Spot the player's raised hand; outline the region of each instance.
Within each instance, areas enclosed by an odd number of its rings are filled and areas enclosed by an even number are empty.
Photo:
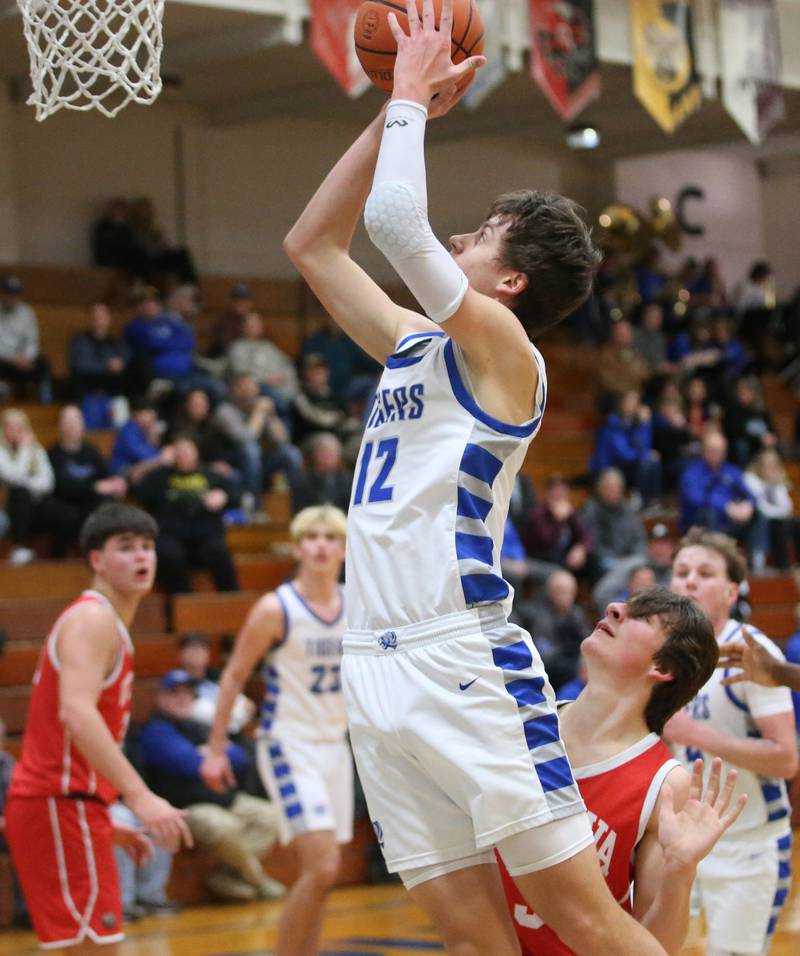
[[[200,770],[200,774],[203,780],[209,788],[217,792],[222,793],[236,786],[236,779],[226,753],[215,753],[208,750],[204,755]]]
[[[130,809],[140,820],[144,829],[148,832],[157,845],[172,852],[176,852],[182,843],[188,847],[193,846],[193,839],[185,819],[186,811],[175,808],[164,799],[146,789],[125,798]]]
[[[468,77],[487,62],[485,56],[469,56],[458,64],[453,64],[451,57],[452,0],[442,0],[439,28],[436,28],[433,0],[423,0],[421,20],[414,0],[406,0],[409,34],[401,28],[394,13],[390,13],[387,19],[398,48],[394,71],[394,97],[420,99],[429,102],[432,95],[446,90]]]
[[[675,813],[671,788],[667,785],[662,791],[658,831],[658,839],[664,854],[666,864],[681,867],[694,867],[710,852],[720,838],[739,816],[747,800],[747,796],[742,794],[733,808],[729,810],[737,774],[735,769],[728,770],[724,785],[720,790],[722,760],[714,757],[707,787],[703,794],[703,761],[699,759],[694,764],[689,796],[680,812]]]
[[[780,686],[780,682],[775,679],[774,674],[775,659],[766,648],[757,642],[746,626],[742,626],[742,635],[745,641],[721,645],[718,667],[729,668],[742,668],[738,673],[723,677],[720,684],[729,685],[745,681],[750,681],[765,686]]]

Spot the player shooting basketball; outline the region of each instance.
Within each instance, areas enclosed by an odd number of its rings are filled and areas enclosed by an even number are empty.
[[[573,202],[530,190],[499,198],[478,230],[452,238],[449,251],[437,241],[428,222],[424,146],[426,119],[446,113],[462,95],[483,57],[450,62],[452,0],[444,0],[437,30],[432,0],[424,0],[421,20],[414,2],[407,3],[409,34],[389,15],[398,48],[391,101],[328,175],[285,240],[285,249],[335,320],[385,368],[362,443],[350,511],[347,556],[348,623],[342,672],[352,740],[372,819],[390,870],[396,871],[439,929],[449,951],[511,956],[519,950],[491,850],[497,846],[524,898],[576,953],[656,956],[665,950],[617,905],[600,874],[587,817],[562,744],[551,690],[530,636],[506,620],[513,593],[500,572],[499,553],[512,483],[543,416],[547,388],[543,360],[528,338],[564,318],[588,296],[599,256]],[[350,257],[351,240],[364,205],[367,229],[427,314],[423,315],[396,306]]]

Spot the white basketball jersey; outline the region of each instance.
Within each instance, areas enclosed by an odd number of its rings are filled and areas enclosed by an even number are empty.
[[[340,672],[344,626],[344,595],[340,613],[334,621],[325,621],[315,613],[290,582],[280,586],[275,592],[284,611],[284,636],[268,655],[265,670],[266,690],[262,713],[262,732],[278,738],[289,737],[315,741],[338,741],[344,737],[347,726],[345,708],[341,689]]]
[[[475,401],[460,348],[441,331],[407,335],[388,358],[362,440],[348,517],[347,568],[348,629],[371,630],[413,624],[481,605],[500,603],[508,611],[514,594],[500,571],[500,552],[513,482],[544,413],[547,386],[543,358],[533,349],[540,373],[533,418],[522,426],[505,423],[484,412]]]
[[[732,669],[717,669],[686,709],[693,719],[708,724],[720,733],[741,738],[760,737],[754,718],[793,712],[790,690],[784,687],[763,687],[749,681],[727,686],[721,685],[721,679],[731,673]],[[722,843],[731,835],[767,826],[767,832],[759,831],[759,836],[780,835],[789,827],[790,809],[785,781],[779,778],[765,777],[743,768],[737,768],[737,779],[731,805],[735,804],[741,793],[747,793],[748,800],[741,815],[722,838]],[[704,757],[706,780],[711,768],[711,756],[693,748],[680,747],[677,754],[689,769],[697,757]],[[719,645],[742,640],[741,623],[732,619],[727,621],[718,637]],[[748,625],[750,633],[777,658],[783,660],[784,656],[778,647],[756,628]],[[723,780],[729,766],[723,761]]]

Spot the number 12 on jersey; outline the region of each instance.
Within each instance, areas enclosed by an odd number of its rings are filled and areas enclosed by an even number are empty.
[[[374,453],[376,462],[382,459],[380,470],[371,485],[367,497],[367,503],[371,503],[392,500],[393,486],[387,486],[386,482],[396,462],[398,442],[398,437],[382,439],[375,449],[375,443],[371,441],[364,444],[360,468],[353,499],[353,506],[363,504],[367,481],[367,476]]]

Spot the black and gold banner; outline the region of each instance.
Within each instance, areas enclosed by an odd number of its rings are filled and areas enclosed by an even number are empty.
[[[666,133],[672,133],[700,106],[702,99],[701,85],[696,68],[692,27],[691,0],[630,0],[633,42],[634,72],[634,90],[636,95]]]

